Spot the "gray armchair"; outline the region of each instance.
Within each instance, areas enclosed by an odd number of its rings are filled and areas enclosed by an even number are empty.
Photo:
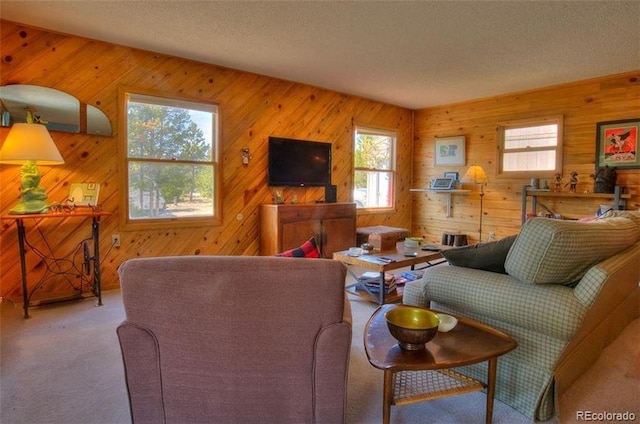
[[[333,260],[231,256],[221,257],[190,256],[136,259],[125,262],[119,270],[126,320],[117,328],[123,359],[133,423],[233,423],[336,423],[345,421],[347,376],[351,338],[351,311],[344,290],[345,266]]]

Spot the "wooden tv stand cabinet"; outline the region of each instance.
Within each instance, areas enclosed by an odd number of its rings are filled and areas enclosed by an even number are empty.
[[[264,256],[273,255],[299,246],[312,237],[316,237],[322,258],[332,258],[334,252],[344,250],[356,245],[356,203],[306,203],[304,204],[262,204],[260,210],[260,254]]]

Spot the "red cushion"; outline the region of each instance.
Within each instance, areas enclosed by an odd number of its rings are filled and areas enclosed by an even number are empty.
[[[315,238],[311,237],[309,240],[304,243],[299,247],[292,249],[286,251],[276,255],[277,256],[287,257],[306,258],[319,258],[320,254]]]

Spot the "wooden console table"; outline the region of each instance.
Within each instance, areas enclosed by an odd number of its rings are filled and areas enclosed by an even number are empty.
[[[82,281],[84,277],[82,270],[78,270],[72,260],[67,258],[72,254],[61,257],[46,257],[36,249],[31,250],[42,259],[46,267],[45,273],[29,292],[26,262],[26,247],[30,245],[26,236],[25,221],[36,221],[69,218],[91,218],[91,239],[93,243],[93,256],[87,255],[85,249],[85,265],[89,266],[89,262],[93,262],[93,281],[89,282],[91,289],[89,296],[97,296],[98,306],[102,306],[101,285],[101,274],[99,248],[99,225],[101,217],[111,215],[110,212],[97,211],[90,208],[84,209],[75,208],[71,211],[57,212],[50,212],[42,214],[4,215],[0,219],[14,221],[17,227],[18,235],[18,245],[20,258],[24,317],[29,318],[28,310],[33,293],[47,281],[47,274],[79,276]],[[73,287],[77,294],[74,298],[84,297],[81,281],[80,287]],[[71,263],[71,267],[64,271],[62,265]],[[51,271],[51,264],[56,264],[58,271]]]
[[[356,245],[356,203],[307,203],[305,204],[263,204],[260,208],[260,255],[267,256],[276,254],[299,246],[313,236],[318,244],[321,256],[325,258],[331,258],[333,253]]]

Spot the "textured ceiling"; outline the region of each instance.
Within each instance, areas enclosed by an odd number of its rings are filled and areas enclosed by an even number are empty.
[[[418,108],[446,104],[640,69],[640,1],[267,1],[67,1],[1,0],[0,18],[25,24],[309,84],[412,108]]]

